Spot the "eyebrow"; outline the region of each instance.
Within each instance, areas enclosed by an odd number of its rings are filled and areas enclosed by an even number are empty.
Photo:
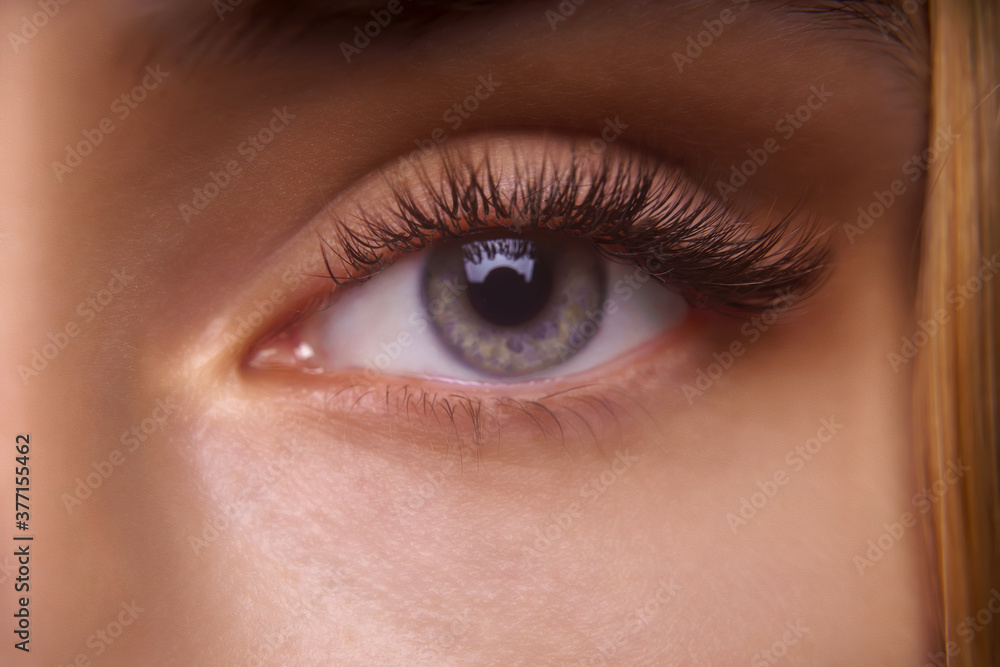
[[[216,0],[206,8],[206,2],[198,2],[190,21],[180,32],[187,36],[174,43],[165,43],[152,51],[166,51],[180,62],[192,62],[207,56],[239,59],[272,53],[294,45],[315,42],[335,45],[347,37],[344,30],[373,20],[372,13],[386,10],[387,0]],[[530,3],[538,0],[396,0],[405,10],[391,20],[396,27],[405,26],[418,31],[430,29],[446,18],[459,18],[473,14],[483,15],[496,8]],[[157,19],[157,23],[179,25],[175,21]],[[176,10],[176,6],[164,11]]]
[[[234,59],[257,58],[297,45],[312,43],[336,44],[343,39],[345,26],[359,25],[372,20],[372,13],[386,9],[387,0],[214,0],[212,4],[198,2],[188,6],[194,13],[182,33],[185,37],[171,41],[168,34],[151,51],[158,54],[166,51],[178,62],[195,62],[209,56]],[[749,0],[756,8],[773,10],[787,17],[801,17],[805,28],[815,28],[826,34],[843,33],[851,39],[883,45],[910,70],[917,74],[918,63],[926,60],[926,3],[910,0],[921,12],[907,11],[906,0],[785,0],[778,2],[766,0]],[[502,7],[506,9],[516,5],[547,4],[538,0],[396,0],[405,10],[392,22],[412,29],[414,38],[445,20],[485,14]],[[186,3],[172,3],[167,12],[184,8]]]
[[[929,56],[929,25],[926,8],[927,0],[834,0],[823,2],[798,2],[791,0],[786,7],[789,13],[806,17],[814,27],[830,32],[847,31],[852,39],[883,43],[891,54],[918,80],[926,79]]]

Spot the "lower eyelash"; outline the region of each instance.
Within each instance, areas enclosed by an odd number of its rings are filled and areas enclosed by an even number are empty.
[[[623,422],[635,424],[640,417],[653,418],[622,389],[603,384],[577,385],[533,399],[519,399],[505,396],[485,397],[461,391],[435,392],[410,384],[374,388],[368,381],[356,380],[337,394],[349,393],[352,399],[346,414],[372,412],[392,424],[390,436],[398,438],[403,430],[415,434],[437,425],[445,428],[452,436],[444,445],[444,454],[449,455],[456,450],[464,462],[466,456],[474,456],[478,462],[485,453],[498,453],[515,432],[520,439],[532,434],[550,443],[556,441],[566,454],[572,456],[568,442],[578,443],[583,439],[600,448],[608,447],[608,436],[618,432]]]
[[[744,313],[758,313],[791,294],[799,301],[817,288],[825,276],[831,243],[810,223],[793,230],[790,216],[758,231],[739,212],[711,197],[663,163],[651,157],[629,152],[604,155],[591,170],[579,168],[575,152],[568,168],[561,168],[551,160],[529,174],[519,165],[511,179],[513,186],[502,184],[489,159],[477,163],[460,151],[445,151],[443,177],[438,181],[421,171],[416,188],[389,179],[394,201],[389,211],[378,216],[362,210],[356,216],[365,223],[360,229],[338,224],[335,240],[321,240],[321,250],[330,278],[338,285],[361,282],[380,272],[390,260],[386,253],[401,254],[418,251],[438,239],[452,240],[487,230],[503,230],[523,234],[542,230],[590,240],[608,258],[642,266],[653,277],[685,297],[693,305]],[[331,267],[329,255],[337,256],[349,274],[339,276]]]

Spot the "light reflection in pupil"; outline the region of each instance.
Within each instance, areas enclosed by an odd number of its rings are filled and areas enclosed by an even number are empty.
[[[466,280],[469,288],[469,302],[478,315],[491,324],[511,327],[525,324],[539,315],[551,297],[552,277],[550,262],[538,253],[535,243],[518,239],[516,245],[506,241],[479,241],[468,244],[463,250]]]

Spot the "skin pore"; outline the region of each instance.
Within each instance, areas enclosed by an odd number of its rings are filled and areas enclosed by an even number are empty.
[[[263,44],[259,34],[230,47],[226,37],[254,8],[249,2],[218,18],[207,2],[106,0],[64,6],[34,37],[1,56],[18,103],[4,106],[2,180],[4,295],[4,424],[31,435],[33,483],[32,653],[23,664],[778,664],[917,664],[933,646],[930,565],[923,524],[907,527],[879,559],[859,568],[857,558],[907,511],[919,516],[909,421],[909,368],[885,360],[912,331],[915,234],[925,184],[904,166],[925,149],[927,98],[919,16],[908,16],[915,44],[839,16],[817,23],[805,9],[817,3],[588,1],[558,21],[559,3],[509,3],[407,23],[406,8],[348,62],[341,47],[380,5],[323,24],[323,32]],[[370,378],[356,369],[320,374],[252,367],[248,360],[310,298],[376,288],[376,282],[338,287],[325,275],[323,242],[337,247],[337,224],[363,225],[357,210],[386,211],[385,173],[417,188],[400,155],[439,175],[442,152],[418,150],[427,143],[506,158],[497,144],[566,156],[573,141],[590,142],[603,134],[605,151],[661,156],[716,198],[726,194],[759,227],[790,217],[790,229],[809,229],[831,247],[825,283],[795,306],[740,319],[712,313],[685,330],[621,350],[603,363],[538,383],[462,384],[388,368]],[[0,8],[1,24],[16,32],[35,5],[19,1]],[[696,383],[736,342],[745,348],[708,387]],[[125,604],[141,610],[116,638],[106,632]],[[54,338],[66,343],[37,369],[32,356]],[[734,171],[756,156],[757,168],[730,192]],[[875,201],[883,212],[858,229],[859,212]],[[66,153],[86,139],[95,146],[77,162]],[[14,609],[5,568],[5,613]],[[2,658],[27,659],[6,645]]]

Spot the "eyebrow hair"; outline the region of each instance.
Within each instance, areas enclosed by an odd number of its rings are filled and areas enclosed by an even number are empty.
[[[199,3],[202,8],[188,28],[184,39],[165,48],[178,61],[195,61],[210,55],[240,59],[259,57],[295,45],[311,42],[329,44],[333,35],[343,36],[344,26],[359,25],[372,19],[372,12],[385,9],[386,0],[243,0],[237,4],[230,0],[216,0],[210,5]],[[926,0],[913,0],[922,10],[913,22],[905,7],[906,0],[784,0],[778,2],[763,0],[748,0],[753,4],[791,16],[802,16],[806,28],[816,28],[826,33],[845,32],[850,38],[873,43],[883,42],[909,70],[917,70],[920,62],[926,60]],[[444,20],[474,15],[484,15],[501,7],[506,8],[519,4],[543,4],[538,0],[399,0],[405,11],[393,21],[414,31],[414,38]]]
[[[829,0],[817,2],[804,2],[792,0],[786,3],[786,11],[807,17],[814,26],[823,30],[834,32],[841,30],[849,31],[850,37],[871,42],[882,42],[905,69],[919,79],[925,79],[927,75],[929,55],[927,0]],[[919,11],[907,8],[907,2],[911,2]]]
[[[173,48],[179,58],[190,60],[213,53],[238,58],[269,52],[311,40],[329,43],[330,35],[347,36],[338,32],[346,26],[359,25],[372,20],[372,12],[386,9],[387,0],[245,0],[235,5],[228,4],[233,0],[216,0],[213,11],[202,11],[187,31],[188,37]],[[443,19],[473,14],[484,14],[501,6],[511,6],[518,3],[527,4],[534,0],[397,0],[405,9],[398,17],[393,17],[393,24],[423,30],[429,29]]]

